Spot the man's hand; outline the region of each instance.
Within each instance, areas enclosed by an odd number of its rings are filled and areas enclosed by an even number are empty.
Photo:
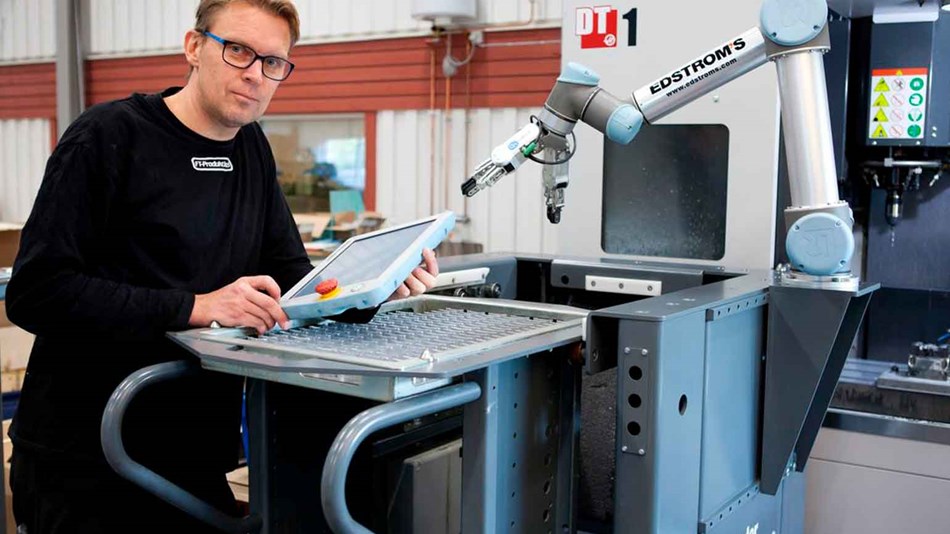
[[[280,289],[276,282],[269,276],[243,277],[224,287],[208,294],[196,295],[193,309],[189,321],[189,326],[206,327],[215,321],[222,326],[235,327],[254,327],[261,335],[279,323],[283,329],[289,327],[289,319],[279,305]]]
[[[395,300],[420,295],[435,287],[437,277],[439,273],[439,267],[434,252],[429,249],[423,249],[424,268],[420,267],[415,268],[403,284],[400,285],[391,296],[389,300]]]

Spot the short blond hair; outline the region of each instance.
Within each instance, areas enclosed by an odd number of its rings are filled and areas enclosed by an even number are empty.
[[[235,2],[242,2],[271,13],[284,19],[289,25],[291,40],[291,48],[299,41],[300,31],[299,16],[296,8],[291,0],[201,0],[197,8],[195,28],[199,33],[209,30],[215,14],[226,6]]]

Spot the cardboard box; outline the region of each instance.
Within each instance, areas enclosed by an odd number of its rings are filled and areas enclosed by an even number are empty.
[[[4,392],[21,391],[29,358],[35,338],[35,336],[17,326],[0,326],[0,391]],[[4,312],[1,323],[7,322]],[[0,309],[2,309],[5,301],[0,300]]]
[[[25,377],[26,368],[7,371],[0,371],[0,388],[4,393],[8,392],[21,391]]]
[[[336,240],[343,241],[356,235],[360,235],[381,229],[386,219],[382,214],[374,212],[364,212],[357,216],[355,212],[347,211],[349,212],[340,212],[333,215],[334,221],[334,225],[329,228],[333,233]]]
[[[12,371],[26,368],[32,348],[34,342],[35,336],[15,326],[9,326],[7,327],[0,327],[0,372]],[[11,391],[4,387],[3,391]]]
[[[13,265],[18,249],[22,225],[10,223],[0,223],[0,267],[9,267]]]
[[[249,474],[247,466],[236,469],[226,475],[226,476],[235,499],[239,505],[247,505],[249,502]]]
[[[9,477],[10,469],[10,462],[13,447],[12,442],[7,435],[12,419],[2,421],[3,473],[5,492],[5,504],[4,502],[6,517],[6,533],[11,534],[16,533],[16,526],[13,514],[12,503],[12,494]]]
[[[6,313],[6,301],[0,298],[0,328],[12,326],[12,324],[9,320]]]
[[[318,239],[327,227],[331,219],[331,214],[327,212],[313,212],[311,213],[294,213],[293,215],[302,239],[306,243],[315,239]]]

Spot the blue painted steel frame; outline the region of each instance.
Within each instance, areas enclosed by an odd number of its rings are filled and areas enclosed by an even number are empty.
[[[769,277],[764,271],[594,312],[590,321],[616,320],[618,372],[616,474],[614,533],[661,534],[672,532],[730,532],[760,525],[760,531],[798,534],[803,520],[803,484],[784,484],[775,496],[761,494],[757,484],[762,397]],[[790,472],[790,479],[801,476]]]
[[[480,399],[465,406],[463,428],[462,532],[469,533],[574,531],[573,505],[576,488],[574,476],[579,425],[578,412],[580,366],[568,361],[569,349],[556,349],[552,354],[514,360],[491,366],[465,377],[479,384],[483,393]]]

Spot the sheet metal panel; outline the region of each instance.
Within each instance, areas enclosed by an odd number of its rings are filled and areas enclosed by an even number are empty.
[[[761,368],[765,350],[764,327],[766,317],[764,304],[721,319],[708,322],[706,332],[706,353],[704,385],[703,440],[701,474],[700,519],[713,519],[714,513],[756,483],[756,463],[760,430],[760,416]]]
[[[819,434],[805,473],[807,479],[805,529],[807,533],[876,532],[936,533],[948,531],[944,497],[950,493],[950,445],[825,428]],[[906,510],[910,507],[916,511],[911,514],[894,514],[892,510]]]
[[[696,530],[700,504],[700,477],[702,437],[704,346],[705,317],[701,311],[691,310],[688,314],[666,322],[624,321],[619,324],[619,347],[631,347],[631,353],[622,355],[618,370],[618,389],[620,396],[617,422],[615,512],[614,528],[616,532],[634,532],[647,534],[684,533]],[[633,401],[632,395],[639,395],[641,405]]]
[[[54,25],[55,25],[53,0],[0,0],[0,63],[11,62],[23,62],[48,61],[54,58],[55,54]]]
[[[0,139],[4,139],[0,146],[0,221],[21,223],[26,221],[29,215],[42,178],[46,162],[50,154],[51,125],[48,119],[19,119],[17,120],[0,120]]]
[[[455,109],[446,114],[442,109],[431,114],[428,110],[386,111],[379,112],[377,127],[377,208],[395,223],[407,222],[447,208],[470,217],[470,221],[456,224],[456,233],[463,239],[482,243],[487,251],[514,251],[524,253],[557,252],[556,233],[544,216],[540,165],[525,165],[518,173],[503,180],[484,194],[468,199],[461,195],[459,186],[480,158],[490,153],[492,147],[528,121],[534,110],[517,108],[482,109],[469,110]]]

